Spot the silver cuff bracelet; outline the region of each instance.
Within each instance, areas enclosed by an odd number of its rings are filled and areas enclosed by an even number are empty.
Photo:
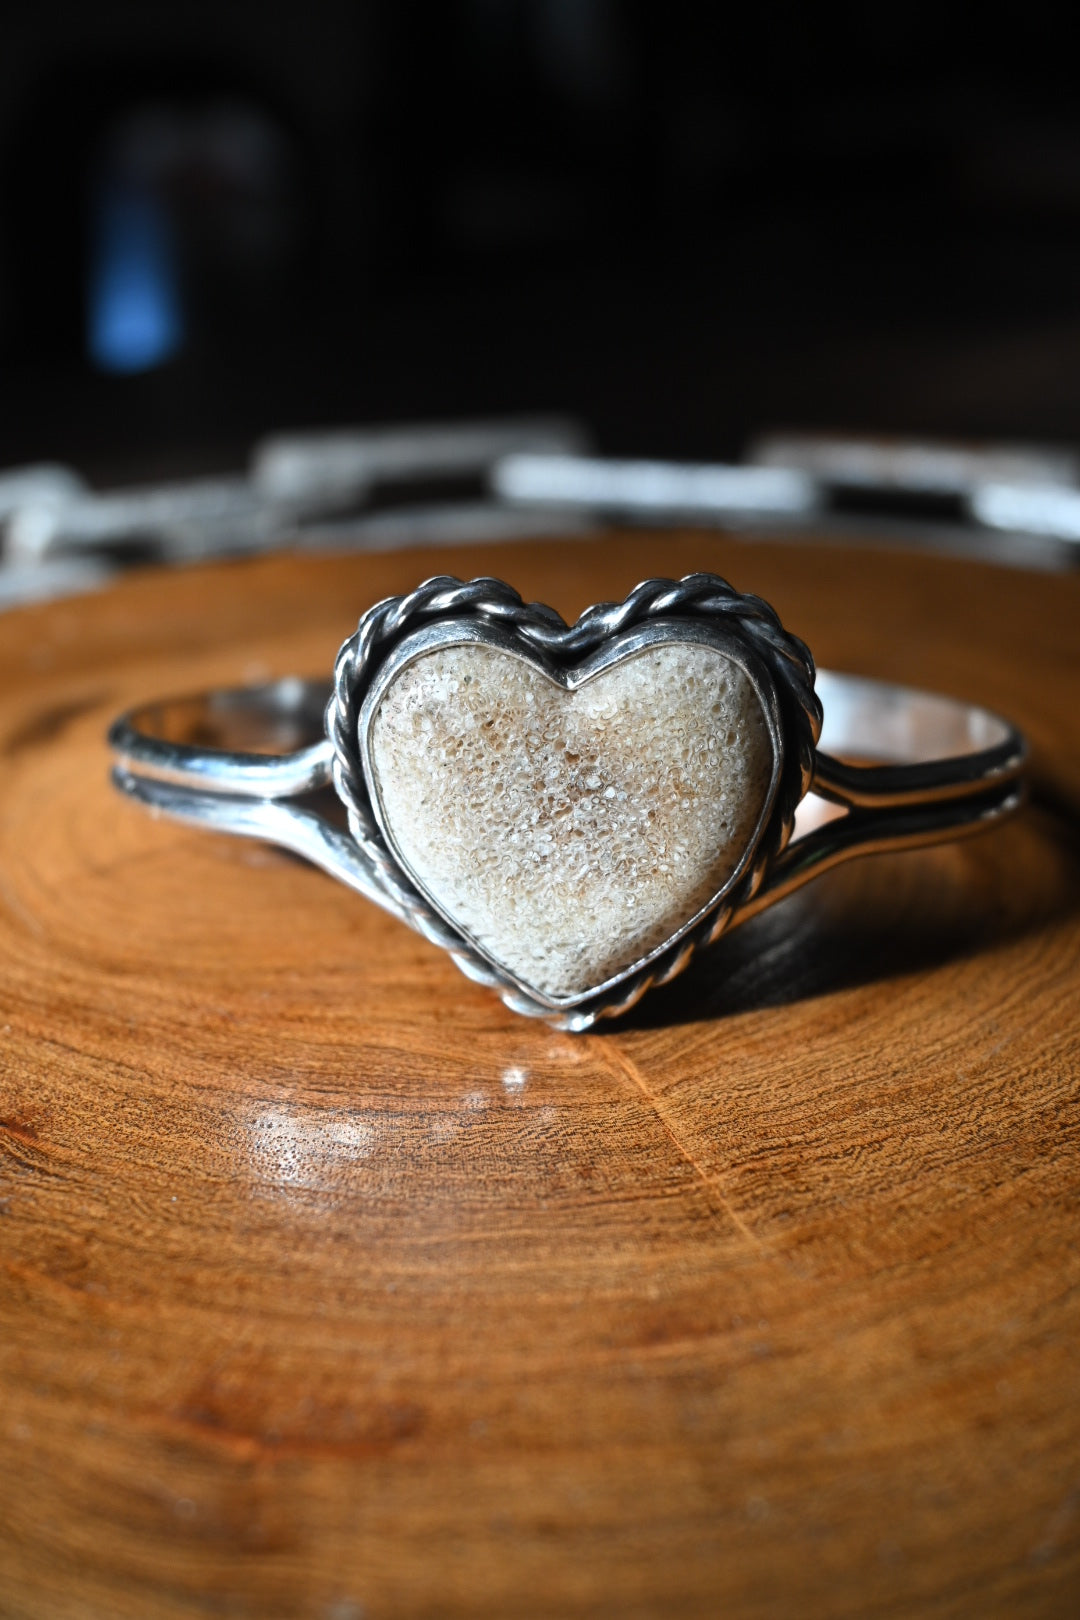
[[[201,827],[267,840],[304,857],[443,946],[467,976],[496,989],[510,1008],[575,1032],[627,1010],[651,987],[675,978],[697,950],[833,866],[859,854],[918,847],[991,826],[1022,803],[1026,744],[1016,728],[989,711],[940,696],[822,670],[767,604],[710,574],[644,581],[620,603],[594,605],[572,625],[498,580],[439,577],[370,609],[339,653],[332,683],[297,679],[145,705],[117,719],[110,731],[116,786],[150,809]]]

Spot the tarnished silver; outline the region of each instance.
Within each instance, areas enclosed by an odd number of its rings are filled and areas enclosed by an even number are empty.
[[[509,1007],[570,1030],[583,1030],[632,1006],[648,988],[675,978],[698,949],[841,861],[873,851],[916,847],[992,826],[1022,803],[1025,743],[1017,729],[989,711],[949,699],[868,680],[815,671],[812,656],[761,599],[739,593],[715,575],[695,574],[680,580],[646,580],[621,603],[599,604],[569,626],[550,607],[527,603],[501,580],[433,578],[405,597],[389,598],[366,613],[338,655],[332,684],[300,680],[149,705],[119,718],[110,731],[116,786],[151,809],[199,826],[269,840],[310,860],[446,949],[466,975],[497,990]],[[578,997],[548,998],[509,973],[442,911],[398,852],[382,815],[370,753],[370,726],[381,697],[400,669],[432,648],[467,643],[495,646],[532,664],[569,689],[660,642],[699,641],[715,647],[744,669],[761,701],[773,750],[774,770],[763,812],[734,874],[706,906],[649,955]]]

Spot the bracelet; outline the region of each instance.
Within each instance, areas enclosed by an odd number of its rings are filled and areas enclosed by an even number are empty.
[[[510,1008],[577,1032],[628,1009],[651,987],[671,980],[700,948],[841,861],[870,852],[918,847],[992,826],[1022,803],[1026,745],[1017,728],[983,708],[911,689],[816,669],[810,652],[766,603],[709,574],[643,581],[622,602],[591,606],[573,625],[497,580],[438,577],[370,609],[338,653],[332,682],[296,679],[144,705],[119,718],[110,730],[116,786],[140,804],[193,825],[267,840],[305,857],[447,950],[467,976],[496,989]]]

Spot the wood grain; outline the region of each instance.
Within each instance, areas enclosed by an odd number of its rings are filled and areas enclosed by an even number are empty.
[[[278,559],[129,580],[104,594],[0,619],[0,1614],[22,1620],[451,1616],[1070,1616],[1080,1612],[1080,630],[1080,582],[889,554],[643,534],[583,542],[353,558]],[[579,1039],[517,1019],[431,947],[316,872],[274,851],[153,821],[108,789],[104,726],[136,699],[284,672],[323,673],[363,607],[436,571],[497,573],[570,613],[645,576],[703,567],[767,596],[826,664],[938,688],[997,706],[1026,726],[1035,744],[1039,801],[1009,828],[955,847],[876,860],[837,873],[730,937],[622,1025]]]

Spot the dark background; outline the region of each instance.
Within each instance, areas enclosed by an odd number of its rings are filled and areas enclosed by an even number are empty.
[[[608,452],[727,457],[766,427],[818,427],[1080,441],[1080,102],[1066,12],[1037,2],[1009,13],[923,3],[782,9],[582,0],[293,0],[121,0],[108,4],[6,4],[0,40],[0,464],[61,456],[102,480],[237,466],[263,431],[323,424],[555,409],[581,413]],[[150,361],[100,351],[101,286],[134,209],[168,297],[170,332]]]

